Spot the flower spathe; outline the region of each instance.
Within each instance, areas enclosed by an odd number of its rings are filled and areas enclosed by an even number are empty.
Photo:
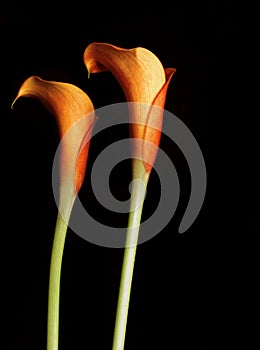
[[[76,86],[68,83],[44,80],[37,76],[31,76],[22,83],[16,98],[13,103],[20,97],[29,97],[38,99],[46,107],[48,111],[54,115],[57,123],[60,139],[64,139],[61,145],[60,152],[60,199],[61,207],[66,202],[71,206],[75,198],[82,185],[85,174],[89,148],[89,140],[82,148],[81,146],[84,139],[88,133],[91,135],[95,120],[94,107],[91,100],[85,92]],[[67,132],[69,132],[67,137],[63,138]],[[67,196],[72,196],[71,201]]]
[[[147,175],[149,176],[156,157],[158,147],[160,142],[163,117],[163,112],[168,86],[171,79],[176,70],[175,68],[169,68],[165,69],[157,56],[147,49],[140,47],[130,49],[126,49],[107,43],[94,42],[87,46],[84,52],[83,59],[89,73],[96,73],[106,71],[111,71],[121,86],[128,102],[135,102],[129,104],[130,119],[131,121],[130,134],[132,138],[138,139],[142,142],[132,142],[132,155],[133,159],[141,159]]]

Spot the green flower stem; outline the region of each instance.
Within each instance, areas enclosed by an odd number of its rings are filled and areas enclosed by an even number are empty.
[[[52,249],[49,278],[49,285],[48,308],[47,331],[47,350],[58,350],[59,332],[59,312],[60,290],[60,282],[62,259],[66,235],[68,226],[68,219],[63,219],[59,210],[58,214],[56,224]],[[69,218],[70,212],[70,208],[66,217]]]
[[[131,201],[126,238],[126,244],[124,249],[124,253],[121,276],[116,317],[112,350],[123,350],[124,348],[126,328],[128,313],[131,289],[134,267],[137,246],[141,219],[148,178],[141,162],[139,162],[138,166],[133,168],[138,171],[134,171],[135,179],[132,183]]]

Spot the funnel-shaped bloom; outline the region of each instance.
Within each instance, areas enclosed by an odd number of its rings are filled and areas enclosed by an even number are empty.
[[[83,58],[87,69],[89,73],[95,73],[110,70],[121,86],[128,102],[135,102],[129,105],[131,124],[130,131],[131,137],[141,140],[143,142],[133,142],[132,147],[132,154],[133,158],[142,159],[147,174],[151,173],[150,172],[156,157],[158,146],[160,142],[163,117],[163,110],[165,102],[168,85],[175,71],[175,68],[170,68],[164,69],[159,59],[150,51],[144,48],[140,47],[132,49],[125,49],[106,43],[93,42],[85,50]],[[151,142],[152,147],[148,146]]]
[[[30,97],[35,98],[42,102],[49,111],[55,116],[61,140],[59,151],[59,172],[60,176],[59,193],[59,208],[54,236],[50,268],[49,288],[48,311],[47,350],[58,350],[59,310],[60,284],[60,278],[63,252],[68,223],[75,198],[82,185],[85,173],[89,147],[89,139],[91,135],[95,120],[94,108],[90,99],[86,93],[77,87],[68,83],[49,81],[44,80],[36,76],[27,78],[20,88],[12,106],[19,97]]]
[[[79,88],[71,84],[60,82],[44,80],[36,76],[31,76],[23,83],[14,102],[20,97],[30,97],[35,98],[42,102],[48,110],[55,116],[58,127],[59,134],[61,140],[69,130],[68,135],[61,144],[60,151],[60,204],[63,210],[68,211],[82,185],[84,178],[89,147],[89,142],[81,149],[82,142],[87,133],[91,133],[95,122],[94,108],[90,99],[86,93]]]
[[[144,48],[140,47],[132,49],[125,49],[106,43],[92,43],[85,50],[83,58],[87,69],[89,73],[95,73],[108,70],[112,72],[124,91],[129,106],[130,122],[130,135],[133,139],[131,143],[132,153],[132,168],[133,180],[139,180],[133,182],[130,209],[126,239],[126,245],[124,255],[118,301],[113,343],[112,350],[123,350],[124,344],[128,309],[135,256],[143,204],[146,188],[151,170],[155,161],[161,136],[164,107],[168,85],[175,71],[175,68],[164,69],[158,58],[150,51]]]

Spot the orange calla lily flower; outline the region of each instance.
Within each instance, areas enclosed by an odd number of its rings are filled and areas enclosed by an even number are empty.
[[[90,138],[95,121],[94,107],[90,99],[86,93],[79,88],[71,84],[61,82],[49,81],[44,80],[36,76],[30,76],[22,85],[12,106],[19,97],[31,97],[40,100],[50,112],[55,115],[61,140],[59,151],[59,168],[60,172],[59,199],[59,207],[53,243],[50,268],[49,284],[47,346],[47,350],[58,350],[59,314],[60,282],[61,269],[64,246],[68,223],[76,196],[82,185],[85,173],[90,141],[84,142],[86,137]]]
[[[133,182],[126,239],[126,243],[123,261],[114,334],[112,350],[123,350],[124,346],[126,327],[131,285],[141,217],[146,188],[151,170],[155,161],[161,136],[164,106],[169,83],[175,71],[173,68],[164,69],[159,59],[150,51],[144,48],[139,47],[132,49],[125,49],[106,43],[97,43],[93,42],[84,51],[83,59],[89,74],[109,70],[115,76],[122,88],[129,106],[130,122],[130,136],[134,139],[131,143],[132,151],[132,168],[133,180],[138,180]]]
[[[81,144],[86,134],[91,133],[95,122],[94,107],[91,100],[86,93],[79,88],[71,84],[60,82],[44,80],[36,76],[31,76],[24,82],[20,88],[16,98],[13,103],[20,97],[31,97],[40,100],[51,113],[55,116],[59,130],[60,140],[71,128],[70,136],[65,138],[65,142],[62,142],[60,158],[60,201],[62,206],[64,201],[69,204],[68,192],[73,197],[70,204],[72,204],[75,197],[82,185],[84,178],[89,146],[88,141],[81,151]],[[77,122],[84,117],[84,124],[80,123],[79,127],[70,128]]]
[[[163,112],[168,86],[171,79],[176,70],[175,68],[170,68],[164,69],[159,59],[150,51],[141,47],[130,49],[125,49],[106,43],[93,42],[85,50],[83,58],[84,62],[89,73],[95,73],[110,70],[121,86],[128,102],[136,102],[130,105],[130,112],[131,124],[130,131],[131,137],[145,141],[146,142],[134,142],[132,146],[133,152],[133,158],[144,159],[143,163],[147,175],[149,175],[157,153],[157,148],[160,142],[163,117]],[[149,147],[149,142],[156,146],[157,147]],[[158,108],[146,108],[150,106],[155,106]]]

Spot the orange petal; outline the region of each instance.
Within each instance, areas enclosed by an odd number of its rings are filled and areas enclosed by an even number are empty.
[[[154,163],[157,154],[156,147],[150,147],[149,143],[158,147],[160,143],[163,118],[164,107],[167,93],[168,86],[170,82],[172,77],[176,70],[175,68],[165,68],[166,81],[165,83],[155,98],[149,112],[147,117],[147,121],[145,126],[140,126],[140,128],[144,129],[143,134],[143,139],[148,142],[143,143],[142,155],[142,159],[147,160],[144,164],[147,172],[151,171],[152,164]]]
[[[55,115],[61,140],[71,128],[69,135],[62,144],[60,158],[60,166],[61,186],[73,186],[76,194],[79,190],[83,182],[88,154],[89,142],[81,149],[82,142],[85,136],[88,132],[92,132],[95,120],[94,109],[92,102],[86,93],[79,88],[71,84],[60,82],[44,80],[36,76],[30,76],[21,86],[12,106],[19,97],[31,97],[40,100],[51,113]],[[71,130],[72,125],[79,121],[84,116],[84,124],[80,123]]]
[[[155,121],[154,125],[155,129],[151,130],[149,123],[151,112],[148,107],[154,105],[164,108],[166,94],[169,82],[175,71],[174,67],[165,70],[159,59],[150,51],[141,47],[130,49],[124,49],[110,44],[93,42],[85,50],[83,58],[87,69],[89,73],[95,73],[107,70],[111,71],[121,86],[128,102],[135,102],[135,104],[130,104],[130,113],[131,125],[130,129],[131,137],[149,141],[158,146],[160,141],[163,114],[159,108],[153,110],[153,114],[157,112],[157,118],[151,118]],[[133,157],[144,159],[147,155],[149,165],[144,162],[145,170],[150,171],[156,155],[154,151],[150,155],[151,149],[146,148],[146,142],[141,147],[139,143],[133,143],[132,147],[133,151]]]

